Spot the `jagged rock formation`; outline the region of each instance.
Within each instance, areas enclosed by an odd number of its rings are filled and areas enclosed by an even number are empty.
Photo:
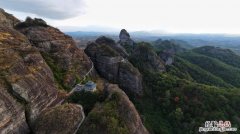
[[[118,42],[123,45],[128,44],[126,45],[134,46],[135,44],[135,43],[131,38],[129,33],[124,29],[123,28],[120,32],[119,37],[120,41]]]
[[[109,94],[107,98],[103,103],[96,105],[95,105],[94,109],[90,112],[88,116],[84,122],[83,125],[78,132],[80,134],[113,134],[117,133],[132,134],[148,134],[148,132],[144,126],[138,113],[133,104],[129,99],[127,95],[116,85],[111,84],[107,84],[109,85],[106,85],[106,90]]]
[[[130,60],[134,62],[136,62],[137,65],[139,65],[139,68],[148,68],[148,70],[161,72],[164,71],[165,71],[164,61],[162,61],[162,59],[150,48],[148,44],[144,43],[143,43],[139,45],[138,45],[134,50],[131,56]]]
[[[72,134],[76,132],[83,121],[85,117],[82,107],[82,106],[74,104],[65,104],[47,110],[42,113],[37,119],[33,130],[35,134]]]
[[[19,23],[16,27],[19,31],[26,35],[32,44],[40,50],[44,58],[53,71],[55,77],[59,83],[64,89],[68,89],[69,90],[78,80],[83,78],[85,74],[89,71],[92,65],[89,59],[81,49],[78,49],[73,39],[70,37],[66,35],[57,29],[47,25],[43,20],[39,19],[35,19],[27,18],[25,22]]]
[[[1,26],[13,27],[14,26],[21,21],[19,21],[19,20],[12,15],[7,13],[2,9],[0,7],[0,22]]]
[[[136,45],[136,44],[131,38],[129,33],[124,29],[123,28],[120,32],[119,37],[120,41],[119,39],[118,44],[119,44],[124,47],[129,54],[131,54]]]
[[[142,92],[142,79],[141,75],[137,69],[126,59],[123,58],[119,49],[116,49],[116,43],[112,40],[105,37],[100,37],[102,38],[97,39],[95,43],[94,42],[89,44],[85,50],[86,54],[90,57],[94,63],[96,69],[100,75],[111,82],[119,84],[119,86],[127,92],[136,94],[140,95]]]

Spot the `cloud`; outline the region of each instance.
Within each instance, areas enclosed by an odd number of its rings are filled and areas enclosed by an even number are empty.
[[[83,0],[1,0],[0,3],[1,8],[7,9],[15,11],[30,13],[35,14],[42,17],[53,19],[66,19],[78,16],[82,14],[83,12],[84,4]]]

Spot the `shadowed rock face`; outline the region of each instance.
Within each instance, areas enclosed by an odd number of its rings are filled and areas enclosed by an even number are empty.
[[[0,106],[0,133],[13,133],[16,131],[21,132],[25,132],[29,131],[25,121],[28,121],[28,125],[32,124],[41,111],[47,108],[52,104],[57,102],[58,97],[58,93],[57,89],[55,85],[53,74],[48,66],[45,62],[41,55],[37,50],[33,48],[25,36],[11,28],[4,27],[0,27],[0,70],[1,74],[0,95]]]
[[[133,104],[129,99],[127,95],[116,85],[111,84],[107,84],[105,89],[108,93],[109,94],[106,100],[100,104],[96,105],[95,106],[93,110],[89,113],[86,119],[78,132],[80,134],[113,134],[117,133],[132,134],[148,134],[148,132],[144,126],[138,113]]]
[[[82,106],[73,104],[66,104],[51,108],[43,112],[37,119],[33,129],[34,133],[39,134],[73,134],[76,130],[77,132],[78,128],[81,124],[85,117],[83,111]]]
[[[42,54],[47,62],[52,65],[50,66],[54,73],[57,71],[57,75],[61,74],[63,78],[64,79],[59,79],[58,81],[64,88],[68,88],[69,89],[75,84],[77,79],[81,79],[90,69],[91,67],[91,63],[87,56],[85,54],[83,50],[77,48],[73,39],[70,37],[66,35],[57,29],[49,26],[45,26],[45,22],[44,21],[40,19],[36,19],[32,20],[28,18],[25,22],[21,23],[19,23],[16,27],[19,31],[26,35],[27,37],[30,41],[37,49],[41,51]]]
[[[3,26],[12,27],[16,25],[16,24],[20,22],[19,20],[12,15],[7,13],[2,9],[0,7],[0,25]]]
[[[126,59],[123,58],[119,52],[119,50],[112,46],[115,45],[117,44],[113,41],[111,41],[111,45],[108,44],[108,40],[112,40],[110,39],[102,40],[107,37],[102,38],[102,36],[99,40],[98,38],[95,43],[90,43],[85,50],[86,54],[90,57],[94,63],[96,69],[101,76],[113,83],[119,84],[119,86],[127,92],[129,93],[133,93],[139,95],[143,94],[142,93],[142,77],[138,70],[139,69],[134,68],[130,62]]]

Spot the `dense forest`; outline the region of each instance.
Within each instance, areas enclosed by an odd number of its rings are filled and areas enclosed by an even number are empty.
[[[141,72],[143,76],[144,88],[144,96],[140,98],[136,97],[131,97],[135,105],[140,113],[147,128],[152,133],[162,133],[166,134],[171,133],[181,134],[194,133],[198,133],[198,128],[204,125],[205,121],[212,120],[227,120],[231,121],[233,127],[239,128],[240,124],[240,96],[239,98],[240,92],[239,86],[240,80],[240,67],[239,69],[240,56],[237,55],[230,50],[207,46],[191,49],[187,49],[178,44],[174,44],[174,42],[158,40],[150,45],[149,43],[139,43],[137,47],[141,47],[142,46],[147,47],[146,52],[150,50],[155,52],[159,55],[167,49],[175,50],[173,56],[174,60],[173,64],[166,66],[166,72],[158,72],[150,70],[144,66],[145,62],[141,57],[135,58],[131,58],[130,60]]]

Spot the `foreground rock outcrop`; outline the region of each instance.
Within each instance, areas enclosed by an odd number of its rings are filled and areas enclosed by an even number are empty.
[[[1,108],[0,112],[2,112],[0,115],[2,120],[0,120],[0,132],[7,132],[12,133],[22,128],[22,130],[18,132],[23,132],[27,131],[26,120],[30,124],[32,124],[41,111],[49,107],[59,99],[58,97],[59,93],[54,81],[53,73],[44,60],[41,55],[37,50],[33,48],[25,36],[15,30],[11,28],[5,27],[0,27],[0,56],[1,88],[0,96],[1,102]]]
[[[94,64],[96,69],[101,76],[113,83],[120,84],[118,85],[128,93],[133,93],[139,95],[143,94],[142,93],[142,77],[137,68],[134,67],[128,60],[124,58],[120,50],[115,47],[117,44],[112,40],[108,38],[104,37],[100,37],[100,38],[95,41],[97,42],[90,43],[85,50],[86,54],[91,58]]]
[[[16,27],[19,31],[26,35],[29,40],[41,53],[46,61],[53,71],[56,79],[61,86],[65,89],[69,90],[81,79],[85,76],[92,66],[91,62],[85,54],[83,50],[77,48],[76,44],[72,38],[66,35],[57,29],[47,25],[43,20],[39,19],[35,19],[27,18],[25,22],[19,23]]]
[[[13,134],[18,133],[22,134],[31,133],[36,123],[36,120],[41,118],[38,116],[43,114],[43,111],[52,111],[51,113],[55,116],[58,112],[58,107],[52,108],[59,105],[64,101],[66,94],[60,92],[59,84],[56,81],[55,76],[51,69],[46,62],[39,50],[34,47],[28,39],[28,38],[18,31],[14,30],[13,26],[11,19],[3,22],[1,22],[0,29],[0,134]],[[68,123],[73,125],[73,127],[65,128],[64,132],[69,132],[76,131],[74,124],[79,121],[82,117],[77,118],[82,113],[82,109],[77,106],[69,104],[67,109],[74,112],[65,112],[66,114],[74,118],[68,118]],[[57,120],[54,116],[48,119],[57,124],[61,124],[62,122],[66,121],[66,118],[57,118]],[[72,46],[73,55],[80,55],[79,50]],[[39,19],[33,20],[34,24],[43,23],[43,21]],[[32,25],[27,25],[29,29],[35,27],[39,27],[38,25],[30,26]],[[77,66],[85,67],[81,61]],[[56,38],[63,34],[59,33]],[[55,38],[53,34],[50,38]],[[46,33],[42,32],[41,34],[45,35],[47,32]],[[44,132],[44,129],[38,133]],[[40,39],[44,40],[45,36]],[[41,128],[41,124],[37,126]],[[0,20],[3,20],[1,15]],[[59,110],[59,111],[64,113],[64,111]],[[65,38],[70,39],[69,36]],[[10,22],[12,23],[4,23],[6,22]],[[55,47],[58,47],[57,43]],[[68,48],[71,48],[70,44]],[[76,54],[73,52],[77,51]],[[8,17],[3,18],[8,19]],[[58,46],[61,47],[61,44]],[[72,62],[76,64],[76,62]],[[39,120],[37,122],[39,124]]]
[[[80,126],[83,121],[85,117],[82,106],[74,104],[65,104],[47,110],[42,113],[37,119],[33,130],[35,134],[72,134],[76,132]]]
[[[129,99],[127,95],[116,85],[111,84],[107,84],[105,89],[108,93],[108,96],[106,100],[102,103],[97,104],[94,108],[89,114],[78,132],[80,134],[114,134],[118,133],[131,134],[148,134],[148,132],[144,126],[138,113],[133,104]]]

